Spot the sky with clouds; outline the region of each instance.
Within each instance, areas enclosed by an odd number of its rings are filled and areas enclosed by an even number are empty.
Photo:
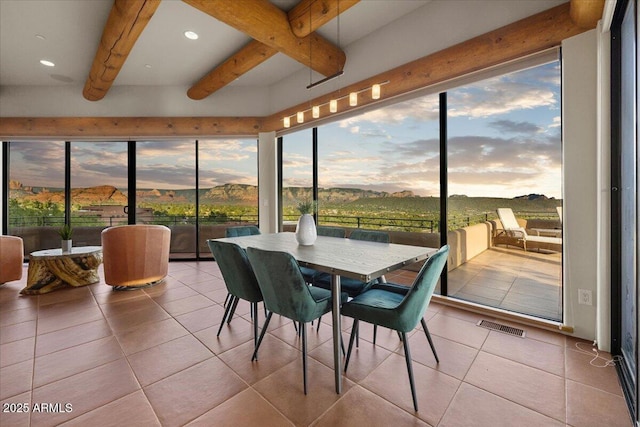
[[[449,193],[489,197],[513,197],[534,192],[561,199],[560,71],[558,61],[448,91],[448,151]],[[319,183],[321,187],[354,187],[391,192],[409,190],[420,196],[437,196],[439,192],[439,114],[438,95],[430,95],[396,104],[323,126],[318,129]],[[285,185],[310,185],[311,150],[304,141],[310,141],[310,130],[284,136],[285,144],[284,165]]]
[[[534,192],[561,199],[561,115],[559,62],[554,62],[448,91],[448,141],[449,193],[489,197],[513,197]],[[439,191],[439,116],[438,95],[429,95],[402,102],[318,127],[320,187],[352,187],[391,192],[408,190],[422,196],[437,196]],[[194,188],[195,179],[195,142],[191,140],[177,141],[142,141],[137,144],[137,179],[139,188],[172,189]],[[256,139],[227,139],[199,140],[200,187],[205,188],[228,183],[257,185],[257,150]],[[111,185],[124,190],[127,185],[127,142],[72,142],[72,188]],[[42,143],[17,142],[11,144],[10,178],[29,186],[62,187],[64,182],[64,143],[48,142],[45,150]],[[283,173],[285,186],[311,186],[311,129],[284,135]]]

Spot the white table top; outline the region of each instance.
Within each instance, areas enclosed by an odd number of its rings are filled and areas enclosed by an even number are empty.
[[[49,257],[54,258],[74,256],[79,256],[86,255],[94,253],[101,252],[102,248],[101,246],[81,246],[79,247],[72,247],[70,252],[63,252],[61,248],[37,251],[30,253],[30,257],[39,258],[44,258]]]
[[[303,246],[298,244],[294,233],[288,232],[265,234],[228,238],[214,239],[221,241],[236,243],[243,248],[254,247],[267,250],[283,251],[291,253],[301,266],[312,268],[324,272],[360,280],[367,282],[402,267],[425,259],[437,252],[436,248],[364,241],[333,237],[319,236],[314,244],[310,246]]]

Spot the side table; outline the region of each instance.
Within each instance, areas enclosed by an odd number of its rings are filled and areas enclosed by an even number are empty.
[[[38,251],[30,253],[27,278],[27,286],[19,293],[27,295],[34,295],[47,293],[67,286],[78,287],[99,282],[98,267],[102,262],[102,248],[98,246],[88,246],[86,247],[73,247],[70,252],[64,252],[60,249],[53,249]]]

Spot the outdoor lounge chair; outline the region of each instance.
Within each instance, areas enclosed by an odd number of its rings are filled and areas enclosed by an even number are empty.
[[[518,222],[511,208],[498,208],[497,211],[498,216],[501,222],[505,233],[508,237],[516,239],[518,242],[522,242],[524,250],[527,251],[527,247],[535,247],[539,249],[545,249],[560,252],[562,251],[562,238],[556,237],[548,237],[536,235],[529,235],[525,229]]]

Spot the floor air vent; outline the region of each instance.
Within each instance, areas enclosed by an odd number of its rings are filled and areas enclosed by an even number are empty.
[[[525,331],[521,329],[516,328],[489,321],[485,320],[482,320],[477,323],[477,326],[511,335],[516,336],[523,338],[525,337]]]

